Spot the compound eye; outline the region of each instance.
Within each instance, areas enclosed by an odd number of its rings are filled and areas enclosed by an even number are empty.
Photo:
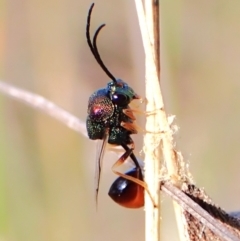
[[[112,99],[112,101],[114,104],[123,105],[129,104],[129,99],[126,95],[120,94],[113,94]]]

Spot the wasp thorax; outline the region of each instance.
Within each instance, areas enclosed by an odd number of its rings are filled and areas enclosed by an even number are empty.
[[[98,122],[101,122],[109,118],[113,115],[114,110],[114,106],[112,102],[107,96],[103,95],[102,94],[102,89],[95,92],[90,96],[88,106],[88,112],[89,118]]]

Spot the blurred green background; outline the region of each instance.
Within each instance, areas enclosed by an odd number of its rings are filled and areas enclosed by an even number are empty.
[[[95,208],[94,191],[95,143],[87,139],[46,115],[0,94],[0,241],[103,241],[119,240],[144,241],[144,211],[123,209],[111,201],[107,195],[108,189],[115,178],[110,169],[117,156],[113,153],[106,153],[97,213]],[[239,210],[240,190],[239,182],[240,154],[239,142],[240,128],[240,66],[240,2],[236,0],[189,1],[161,0],[161,47],[162,77],[161,81],[167,112],[176,115],[176,122],[180,129],[176,136],[177,149],[183,152],[184,157],[190,164],[190,169],[198,186],[203,187],[216,203],[228,211]],[[91,54],[86,42],[85,35],[86,15],[91,2],[86,0],[1,0],[0,5],[0,78],[4,81],[44,96],[83,120],[85,119],[88,98],[94,90],[106,85],[108,78],[99,67]],[[144,55],[134,2],[129,0],[118,1],[96,0],[92,22],[92,33],[102,22],[108,25],[100,34],[98,44],[103,60],[114,75],[127,81],[140,95],[144,96]],[[178,240],[171,202],[168,198],[164,197],[162,240]],[[142,134],[135,136],[137,156],[142,147]]]

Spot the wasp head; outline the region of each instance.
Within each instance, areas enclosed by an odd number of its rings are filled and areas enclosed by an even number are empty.
[[[134,99],[138,99],[140,98],[128,84],[120,79],[116,79],[116,81],[108,83],[107,87],[111,101],[115,104],[121,106],[126,106]]]

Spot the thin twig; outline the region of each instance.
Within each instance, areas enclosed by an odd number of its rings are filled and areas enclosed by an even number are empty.
[[[41,96],[27,91],[13,86],[4,82],[0,81],[0,91],[5,94],[14,98],[15,99],[20,101],[34,108],[39,109],[49,115],[53,117],[69,127],[70,128],[80,133],[84,136],[87,137],[86,127],[84,122],[80,120],[76,117],[63,109],[57,106],[57,105]]]

